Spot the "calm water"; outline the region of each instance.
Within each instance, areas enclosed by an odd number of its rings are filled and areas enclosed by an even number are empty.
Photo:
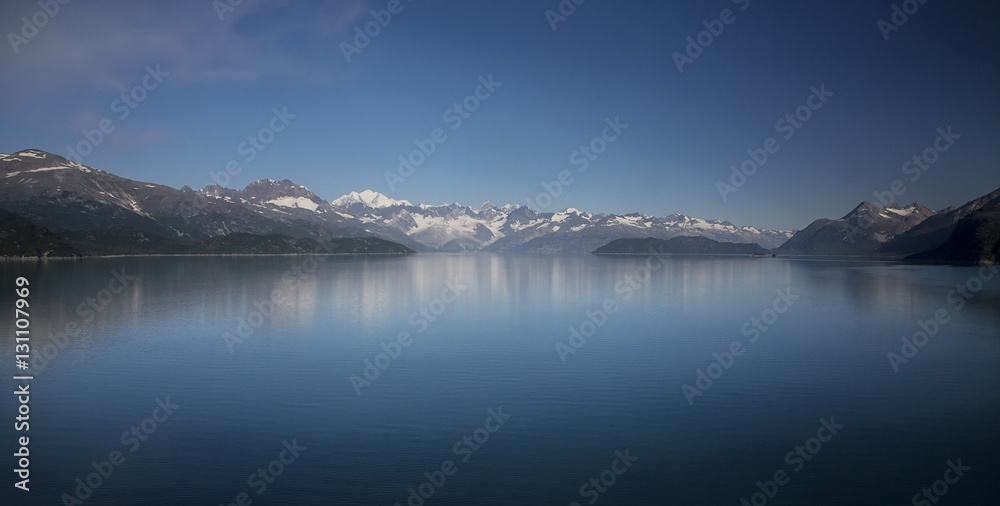
[[[69,323],[80,331],[34,363],[38,375],[31,385],[31,493],[16,491],[7,470],[0,504],[57,504],[116,450],[125,458],[82,503],[106,505],[230,505],[246,492],[243,504],[342,505],[571,505],[741,505],[741,497],[755,504],[905,504],[946,476],[950,461],[970,468],[945,493],[939,504],[1000,504],[1000,277],[982,282],[983,290],[948,300],[948,292],[978,275],[979,269],[853,262],[734,258],[670,258],[647,277],[642,258],[420,255],[407,258],[332,258],[316,263],[303,258],[131,258],[1,265],[3,315],[12,313],[14,276],[30,277],[35,354]],[[949,319],[896,373],[886,353],[901,353],[901,336],[912,336],[939,309]],[[17,400],[9,393],[0,399],[2,449],[9,456],[17,449],[12,425]],[[11,337],[0,349],[5,391],[15,371]],[[111,271],[135,277],[118,295],[101,291],[120,287]],[[815,440],[823,420],[842,427]],[[5,315],[0,330],[12,336],[13,319]],[[571,327],[590,337],[571,341]],[[785,484],[772,483],[776,472],[784,472]],[[635,461],[615,462],[626,451]],[[170,400],[170,414],[157,405]]]

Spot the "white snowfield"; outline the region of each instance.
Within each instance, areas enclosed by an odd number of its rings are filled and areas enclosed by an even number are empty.
[[[282,197],[280,198],[268,201],[266,203],[289,208],[300,208],[315,211],[319,208],[319,204],[305,197]]]
[[[43,172],[61,170],[78,169],[78,167],[65,166],[57,166],[53,167],[48,167],[8,173],[5,177],[9,178],[15,176],[22,174]]]
[[[69,165],[63,165],[30,169],[29,170],[10,172],[4,176],[7,178],[23,174],[65,170],[78,170],[87,173],[91,173],[92,169],[74,162],[69,162]],[[3,161],[19,161],[21,160],[1,159]],[[45,158],[44,157],[37,157],[39,158]]]

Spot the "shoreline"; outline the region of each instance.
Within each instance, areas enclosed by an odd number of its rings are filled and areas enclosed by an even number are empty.
[[[55,260],[60,261],[97,259],[153,257],[288,257],[311,256],[409,256],[417,253],[290,253],[280,254],[276,253],[270,254],[197,254],[185,253],[183,254],[130,254],[108,255],[64,256],[26,256],[18,257],[0,256],[0,262],[31,261],[40,261]]]
[[[585,256],[629,258],[650,256],[688,258],[713,258],[724,259],[743,258],[757,260],[779,259],[788,260],[835,261],[865,261],[889,264],[908,265],[931,265],[961,267],[991,266],[996,264],[987,261],[979,262],[959,262],[943,260],[909,259],[901,257],[842,255],[784,255],[757,257],[743,254],[689,253],[590,253],[568,252],[537,254],[541,256]],[[273,257],[403,257],[421,254],[428,255],[455,255],[450,252],[412,252],[408,253],[312,253],[236,254],[194,254],[190,253],[176,254],[130,254],[74,256],[24,256],[20,257],[0,256],[0,263],[15,263],[55,261],[80,261],[93,259],[140,258],[198,258]],[[484,252],[488,255],[504,254],[504,252]],[[525,253],[510,252],[514,257]],[[466,253],[459,255],[474,255],[480,252]]]

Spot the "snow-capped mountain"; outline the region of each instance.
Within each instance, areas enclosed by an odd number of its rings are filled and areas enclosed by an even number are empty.
[[[798,233],[777,250],[782,253],[820,255],[873,255],[879,253],[884,246],[929,218],[935,216],[935,212],[915,202],[903,208],[893,203],[885,207],[867,202],[862,202],[848,214],[837,220],[821,219],[814,222]]]
[[[590,252],[615,239],[651,237],[665,239],[680,236],[699,236],[727,242],[757,243],[767,248],[776,248],[792,236],[792,232],[757,229],[753,227],[738,227],[728,222],[702,219],[676,214],[664,218],[638,214],[621,215],[589,213],[572,208],[552,213],[542,213],[520,205],[497,206],[488,202],[477,208],[458,204],[436,205],[413,205],[406,201],[397,201],[371,190],[348,194],[333,201],[334,208],[343,213],[352,215],[367,225],[396,230],[428,248],[449,251]]]
[[[972,200],[957,208],[950,207],[942,210],[889,241],[879,251],[892,255],[917,253],[927,251],[945,242],[956,230],[956,226],[965,219],[980,212],[996,213],[1000,205],[1000,188],[990,193]],[[1000,250],[1000,245],[995,246]]]
[[[301,209],[323,213],[332,211],[332,206],[304,186],[295,184],[287,179],[280,181],[266,179],[251,183],[245,189],[241,190],[227,188],[216,185],[209,185],[200,192],[209,197],[265,206],[269,205],[289,209]]]
[[[361,192],[352,192],[333,201],[332,204],[339,207],[350,207],[357,205],[374,208],[382,208],[403,205],[408,206],[412,205],[408,201],[404,200],[394,200],[380,193],[369,190],[365,190]]]

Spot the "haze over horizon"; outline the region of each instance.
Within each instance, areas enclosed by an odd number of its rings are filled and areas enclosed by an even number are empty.
[[[0,84],[0,98],[7,118],[0,130],[0,153],[36,148],[65,156],[83,144],[92,148],[81,162],[125,177],[172,186],[205,187],[234,160],[240,165],[227,186],[240,188],[258,179],[291,179],[329,200],[367,188],[411,203],[527,204],[567,170],[574,178],[542,211],[576,208],[597,213],[681,214],[773,229],[800,229],[819,217],[840,217],[898,179],[906,185],[899,203],[919,202],[934,210],[962,203],[1000,187],[997,80],[1000,67],[996,29],[1000,6],[986,1],[926,2],[892,29],[895,2],[843,2],[827,5],[779,5],[746,0],[615,3],[584,2],[563,17],[558,0],[462,3],[402,0],[388,18],[389,0],[281,2],[159,2],[109,0],[66,4],[29,38],[24,26],[41,9],[35,1],[4,6],[7,45],[0,53],[6,77]],[[760,154],[771,137],[776,148],[744,184],[722,198],[717,182],[731,183],[731,167]],[[678,69],[677,59],[703,31],[722,30]],[[426,153],[405,178],[386,180],[422,144]],[[604,133],[606,150],[592,160],[574,153]],[[934,162],[918,172],[904,163],[934,147]],[[381,20],[377,33],[363,48],[357,32]],[[271,143],[243,143],[270,126]],[[89,139],[105,118],[112,131]],[[807,111],[806,122],[785,119],[798,109]]]

